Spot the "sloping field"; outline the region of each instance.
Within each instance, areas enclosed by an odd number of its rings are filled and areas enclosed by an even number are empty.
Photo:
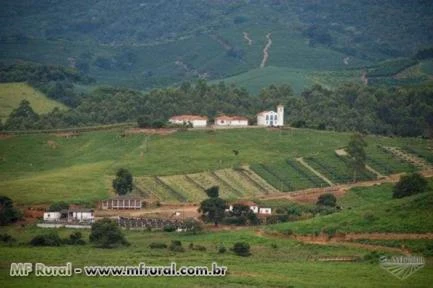
[[[388,175],[401,172],[413,172],[417,169],[408,162],[402,160],[394,156],[390,153],[385,150],[380,148],[376,146],[366,148],[367,154],[367,164],[374,169],[384,175]]]
[[[43,113],[47,113],[51,111],[56,107],[60,109],[68,109],[65,105],[48,98],[46,96],[25,83],[0,83],[0,118],[3,122],[7,119],[12,110],[18,107],[20,102],[25,99],[30,102],[31,106],[37,114]]]

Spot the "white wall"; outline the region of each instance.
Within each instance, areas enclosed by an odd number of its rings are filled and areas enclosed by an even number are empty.
[[[44,212],[43,219],[45,221],[56,221],[60,219],[61,215],[61,213],[59,212]]]
[[[215,124],[218,126],[248,126],[248,120],[222,120],[218,119]]]
[[[206,127],[207,125],[207,120],[195,120],[191,121],[191,122],[194,128],[197,127]]]
[[[73,212],[72,217],[72,219],[82,221],[89,220],[93,220],[94,218],[93,212]]]
[[[270,215],[272,214],[272,209],[270,208],[260,208],[259,210],[259,214],[263,214]]]

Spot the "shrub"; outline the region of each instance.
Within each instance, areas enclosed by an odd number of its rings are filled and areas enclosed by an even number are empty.
[[[85,245],[86,242],[82,239],[82,235],[80,231],[79,233],[78,231],[71,234],[70,234],[68,239],[65,239],[65,244],[72,245]]]
[[[236,243],[235,243],[232,249],[235,254],[239,256],[246,257],[251,255],[250,250],[250,246],[248,243],[244,242],[238,242]]]
[[[412,173],[414,174],[406,175],[401,177],[399,182],[394,186],[393,191],[393,198],[402,198],[407,196],[414,195],[420,193],[425,192],[427,187],[428,182],[427,181],[421,174],[417,173]]]
[[[220,245],[218,248],[218,253],[223,254],[227,251],[226,247],[224,245]]]
[[[52,233],[40,235],[35,236],[30,242],[30,245],[35,246],[60,246],[62,243],[62,241],[58,234],[56,232],[52,232]]]
[[[16,241],[17,240],[10,235],[6,233],[2,234],[0,234],[0,241],[6,243],[11,243]]]
[[[335,235],[337,231],[337,227],[331,226],[327,226],[322,229],[322,232],[328,235],[328,237],[332,237],[335,236]]]
[[[168,224],[170,225],[166,225],[163,227],[163,231],[166,232],[174,232],[176,229],[176,227],[172,225]]]
[[[321,195],[320,195],[316,204],[317,205],[333,207],[337,206],[336,205],[336,197],[331,193],[326,193]]]
[[[62,210],[69,209],[69,204],[63,201],[59,201],[59,202],[52,203],[48,209],[49,212],[61,211]]]
[[[199,245],[192,245],[191,249],[197,251],[205,251],[207,250],[205,246]]]
[[[369,212],[365,212],[367,213],[364,213],[363,217],[364,219],[367,223],[371,223],[378,219],[378,217],[376,217],[373,213]]]
[[[169,247],[170,250],[176,252],[184,252],[185,250],[182,246],[182,245],[181,241],[177,240],[172,240],[172,241]]]
[[[92,224],[91,233],[89,237],[90,241],[97,247],[104,248],[113,248],[117,246],[124,245],[129,245],[120,229],[117,224],[117,223],[109,219],[105,218]]]
[[[163,249],[167,248],[167,244],[160,242],[153,242],[149,244],[149,247],[152,249]]]
[[[187,231],[193,234],[195,234],[203,230],[203,228],[200,222],[197,221],[192,218],[189,218],[184,221],[184,226],[186,230]]]
[[[9,198],[5,196],[0,196],[0,226],[15,222],[20,219],[22,215],[21,215],[20,211],[16,209],[13,205],[13,201]]]
[[[364,254],[363,260],[368,262],[371,263],[378,263],[381,257],[385,256],[384,255],[377,252],[377,251],[373,251],[369,253],[365,255]]]

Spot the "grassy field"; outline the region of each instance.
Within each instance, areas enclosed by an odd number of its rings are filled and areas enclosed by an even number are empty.
[[[0,83],[0,120],[5,121],[9,116],[13,109],[17,108],[20,102],[25,99],[25,100],[29,101],[32,107],[36,113],[46,113],[51,112],[53,108],[57,107],[61,109],[67,109],[67,107],[61,103],[55,101],[48,98],[44,95],[27,84],[25,83]]]
[[[0,233],[8,233],[17,239],[18,244],[10,246],[0,245],[0,251],[2,256],[0,260],[0,286],[5,287],[46,287],[50,285],[56,287],[69,287],[73,286],[86,287],[153,287],[158,286],[171,287],[373,287],[427,287],[432,280],[433,265],[429,257],[425,267],[403,282],[396,278],[380,267],[378,263],[361,262],[345,263],[328,263],[315,261],[320,257],[337,256],[355,256],[362,257],[370,252],[356,248],[303,244],[284,238],[262,236],[249,229],[223,232],[210,232],[194,235],[173,233],[125,231],[127,239],[132,245],[126,248],[108,249],[97,249],[88,244],[80,246],[44,247],[32,248],[26,244],[34,236],[48,231],[30,226],[25,228],[17,227],[0,228]],[[173,260],[179,265],[193,265],[210,266],[212,262],[227,266],[228,273],[226,277],[205,278],[195,277],[176,278],[106,277],[86,277],[82,276],[64,277],[17,277],[13,278],[8,275],[11,262],[40,262],[49,265],[61,265],[70,261],[74,267],[82,267],[86,265],[137,265],[141,262],[151,265],[169,265]],[[237,241],[245,241],[250,244],[252,256],[248,257],[238,257],[229,250],[223,254],[217,252],[218,247],[222,245],[229,248]],[[153,242],[163,242],[169,245],[171,240],[180,240],[186,251],[177,253],[164,249],[151,249],[147,246]],[[195,251],[188,248],[190,243],[207,247],[205,252]],[[63,238],[75,231],[60,228],[59,233]],[[88,239],[88,231],[83,231],[83,239]]]
[[[305,234],[319,233],[324,229],[331,229],[340,232],[390,232],[423,233],[433,231],[431,208],[433,204],[433,190],[431,186],[429,192],[401,199],[392,199],[392,184],[383,184],[383,185],[366,188],[356,188],[351,190],[338,200],[338,205],[342,206],[342,211],[329,215],[291,223],[278,224],[270,228],[283,232],[289,229],[296,233]]]
[[[49,134],[16,136],[0,140],[0,191],[21,204],[42,203],[61,200],[74,202],[91,201],[107,197],[110,192],[110,181],[117,169],[122,167],[130,170],[135,177],[154,176],[162,177],[182,174],[207,173],[222,169],[262,163],[274,163],[286,159],[293,159],[297,157],[316,157],[322,155],[333,155],[334,150],[347,144],[350,134],[297,129],[278,131],[263,129],[238,129],[212,132],[206,131],[197,131],[181,132],[166,136],[158,136],[132,135],[124,138],[120,137],[121,130],[91,132],[81,133],[80,137],[68,139]],[[365,138],[371,147],[378,144],[403,147],[408,146],[427,149],[427,141],[420,139],[404,139],[369,136]],[[152,188],[152,183],[144,183],[144,188]],[[231,150],[239,150],[239,155],[235,156]],[[272,187],[261,189],[272,191]],[[47,144],[54,142],[56,147]],[[236,195],[236,191],[227,194]],[[230,183],[230,178],[224,182]],[[241,189],[235,185],[235,190]]]

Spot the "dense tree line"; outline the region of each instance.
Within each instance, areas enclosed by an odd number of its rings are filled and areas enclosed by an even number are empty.
[[[144,123],[157,121],[163,125],[172,115],[189,114],[207,115],[211,120],[220,114],[243,115],[249,117],[251,123],[254,124],[257,112],[267,109],[274,109],[277,104],[284,104],[286,108],[286,124],[296,127],[304,127],[323,130],[350,131],[387,135],[410,136],[433,135],[433,85],[429,84],[395,88],[391,87],[373,87],[355,84],[346,84],[333,91],[318,85],[306,90],[299,95],[295,95],[289,85],[271,86],[263,89],[258,96],[250,95],[245,89],[222,83],[209,85],[204,79],[193,84],[186,82],[179,86],[152,90],[146,93],[129,89],[106,87],[100,87],[85,95],[72,92],[70,96],[74,105],[69,105],[70,109],[66,111],[55,109],[49,113],[40,115],[34,112],[29,102],[23,101],[19,107],[12,112],[6,122],[1,126],[7,130],[52,129],[138,121]],[[0,75],[8,75],[1,81],[17,81],[25,79],[29,82],[35,74],[41,83],[53,82],[55,87],[65,79],[72,79],[72,74],[58,75],[55,69],[46,73],[30,69],[30,72],[14,73],[19,75],[13,76],[6,73]],[[56,91],[54,95],[48,94],[50,98],[59,99]],[[73,81],[86,81],[77,76]],[[50,71],[47,67],[41,71]]]

